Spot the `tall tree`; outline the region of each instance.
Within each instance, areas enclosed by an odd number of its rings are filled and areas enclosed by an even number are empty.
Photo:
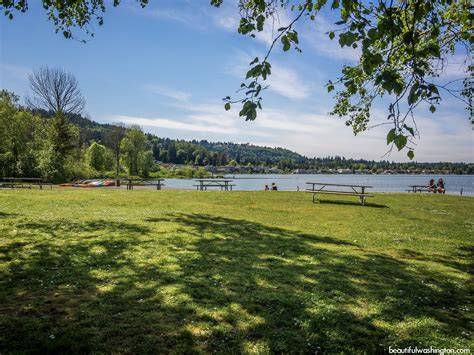
[[[120,158],[122,150],[121,151],[122,144],[121,146],[122,141],[126,134],[126,128],[122,124],[118,123],[118,124],[113,125],[111,129],[107,131],[105,138],[105,143],[112,151],[114,155],[116,164],[116,176],[118,177],[120,174]]]
[[[94,168],[97,172],[102,172],[105,170],[107,157],[107,152],[106,147],[94,141],[87,150],[86,155],[86,160],[90,167]]]
[[[149,150],[146,137],[140,127],[135,125],[128,129],[125,136],[122,141],[121,146],[121,151],[123,152],[125,163],[128,169],[128,173],[131,175],[139,175],[143,169],[141,165],[143,154]]]
[[[27,103],[30,108],[39,109],[43,109],[53,112],[54,116],[52,120],[47,134],[49,147],[43,157],[42,161],[46,171],[56,180],[62,180],[67,178],[67,161],[78,147],[79,139],[79,130],[69,120],[67,114],[79,114],[84,109],[85,101],[79,89],[77,80],[73,75],[58,68],[51,68],[43,67],[33,72],[29,77],[30,88],[32,92],[32,96],[27,97]]]
[[[40,108],[51,111],[56,115],[78,114],[82,112],[85,106],[85,101],[78,86],[78,82],[74,75],[66,72],[59,68],[54,68],[42,67],[29,75],[29,83],[33,96],[28,96],[26,101],[28,106],[32,108]]]
[[[35,160],[36,156],[35,145],[35,135],[40,119],[29,112],[18,106],[19,97],[14,94],[5,90],[0,90],[0,176],[34,176],[37,172],[35,169]]]

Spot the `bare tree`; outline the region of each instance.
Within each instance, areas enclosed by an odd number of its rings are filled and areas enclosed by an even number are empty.
[[[28,96],[26,100],[27,105],[33,108],[42,108],[53,112],[56,114],[68,114],[73,113],[80,114],[85,106],[85,101],[78,87],[77,79],[71,74],[59,68],[54,68],[42,67],[29,75],[30,88],[34,95],[33,97]]]
[[[122,140],[125,136],[126,132],[126,128],[123,123],[115,123],[107,132],[105,138],[105,143],[112,151],[114,155],[116,162],[116,176],[118,177],[120,174],[120,167],[121,145]]]

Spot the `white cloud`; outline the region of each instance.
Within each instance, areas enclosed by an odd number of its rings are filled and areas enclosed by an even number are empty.
[[[186,122],[164,118],[149,118],[130,116],[120,115],[113,118],[116,120],[128,124],[136,124],[145,127],[154,127],[171,129],[185,131],[192,131],[214,133],[231,134],[235,134],[238,132],[233,128],[217,127],[201,125],[193,123]]]
[[[300,76],[297,71],[275,60],[272,60],[271,74],[266,81],[262,82],[262,86],[269,85],[268,90],[276,93],[282,96],[293,99],[299,99],[308,98],[312,92],[312,87],[304,80]],[[250,55],[241,51],[236,51],[236,55],[232,59],[229,64],[230,74],[240,79],[244,78],[246,72],[250,69],[249,64],[256,55]]]
[[[217,8],[209,5],[205,6],[200,1],[188,1],[178,6],[168,6],[161,4],[154,6],[148,4],[146,12],[136,6],[131,6],[130,9],[137,14],[148,17],[177,22],[204,31],[208,31],[210,24],[237,35],[237,31],[241,17],[240,16],[239,1],[231,0],[224,1],[222,5]],[[278,27],[286,26],[291,23],[293,17],[291,11],[280,8],[275,15],[267,20],[263,31],[255,31],[255,39],[266,45],[270,45],[278,32],[277,31]]]
[[[446,63],[442,77],[446,76],[452,78],[460,77],[459,78],[465,77],[469,74],[465,72],[470,64],[472,64],[472,59],[468,53],[465,55],[458,54],[448,57]]]
[[[163,86],[159,85],[147,84],[143,86],[145,90],[154,94],[167,97],[175,100],[182,101],[187,101],[191,97],[190,93],[173,89]]]
[[[277,62],[273,61],[272,64],[272,75],[269,77],[268,82],[270,86],[269,89],[285,97],[295,99],[300,99],[309,97],[311,94],[311,89],[309,85],[301,78],[295,70],[285,67]]]
[[[347,47],[341,48],[339,44],[337,35],[332,41],[326,33],[337,28],[337,26],[332,24],[319,12],[314,21],[309,21],[307,26],[303,27],[301,34],[304,49],[305,43],[306,42],[319,53],[319,54],[329,58],[350,61],[356,61],[361,55],[360,49],[355,49]]]
[[[217,134],[220,136],[230,136],[235,138],[235,136],[264,137],[268,136],[268,133],[256,131],[254,132],[247,129],[241,120],[233,119],[236,115],[236,113],[226,112],[221,105],[218,110],[217,105],[191,105],[187,106],[188,111],[194,112],[193,114],[170,118],[156,117],[149,118],[136,116],[120,115],[109,117],[108,121],[113,122],[122,122],[126,124],[136,124],[143,127],[167,129],[184,132],[197,132],[209,134]]]
[[[25,81],[27,80],[30,73],[32,72],[31,69],[21,66],[10,64],[5,63],[1,63],[0,66],[0,78],[2,82],[3,82],[3,80],[7,78],[16,80],[21,81]],[[3,83],[2,84],[3,87]]]

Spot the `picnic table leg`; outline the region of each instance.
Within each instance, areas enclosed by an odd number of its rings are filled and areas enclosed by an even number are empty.
[[[315,197],[316,193],[313,193],[312,200],[313,203],[315,203]]]

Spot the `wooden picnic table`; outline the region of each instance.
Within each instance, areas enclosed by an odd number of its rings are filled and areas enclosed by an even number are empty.
[[[429,190],[428,186],[424,185],[409,185],[410,189],[406,191],[415,193],[418,192],[429,192]]]
[[[311,188],[307,188],[305,191],[313,194],[312,199],[314,204],[316,194],[325,194],[353,196],[358,196],[361,204],[365,206],[365,201],[367,197],[373,197],[373,195],[366,193],[366,189],[372,188],[374,187],[366,185],[344,184],[325,183],[315,182],[306,182],[306,184],[311,185]],[[346,190],[327,189],[328,187],[331,188],[336,187],[345,189]]]
[[[156,186],[156,190],[161,190],[162,186],[164,186],[164,182],[163,184],[164,179],[160,178],[146,179],[141,179],[125,178],[121,180],[124,180],[126,183],[126,189],[129,190],[133,190],[134,185],[135,186]]]
[[[232,187],[236,185],[230,183],[234,181],[231,179],[196,179],[194,180],[198,182],[198,184],[192,186],[196,186],[196,189],[202,191],[207,190],[208,187],[218,187],[222,190],[228,191],[232,191]]]
[[[4,187],[13,189],[16,188],[26,188],[31,189],[33,185],[38,185],[40,189],[43,189],[43,186],[50,186],[50,189],[52,189],[52,183],[46,182],[44,178],[33,178],[23,177],[19,178],[7,177],[8,178],[3,178],[1,182],[0,183],[0,187]]]

